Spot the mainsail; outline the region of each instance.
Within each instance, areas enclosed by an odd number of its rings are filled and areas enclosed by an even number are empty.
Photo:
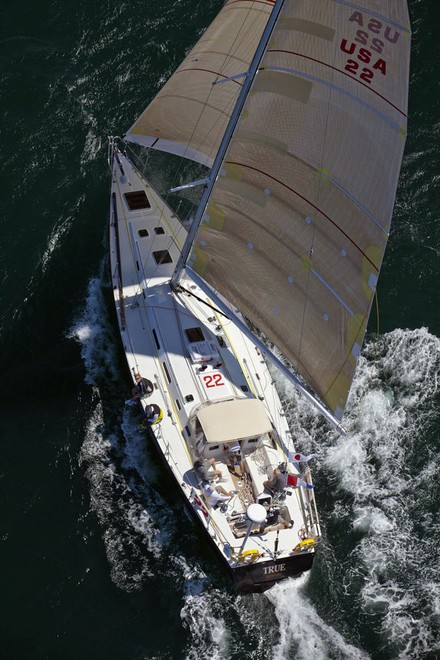
[[[318,0],[286,0],[252,86],[209,201],[202,226],[189,260],[191,269],[248,317],[283,353],[336,418],[341,420],[361,348],[388,236],[405,140],[410,46],[409,16],[405,0]]]
[[[243,80],[260,40],[275,0],[228,0],[216,18],[176,71],[130,129],[124,138],[130,141],[178,155],[211,166],[227,126],[241,88]]]

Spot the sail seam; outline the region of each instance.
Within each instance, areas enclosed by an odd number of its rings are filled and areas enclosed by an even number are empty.
[[[384,114],[365,101],[364,101],[357,96],[347,91],[340,87],[315,76],[301,72],[301,71],[285,67],[267,66],[266,70],[278,71],[296,75],[299,77],[310,80],[314,82],[320,83],[325,86],[334,89],[344,95],[349,97],[369,110],[380,118],[392,128],[400,133],[402,128],[392,120],[390,119]]]
[[[257,4],[272,5],[272,7],[275,3],[275,0],[231,0],[228,4],[224,9],[225,10],[231,5],[240,2],[249,2],[252,4]]]
[[[188,101],[190,101],[196,105],[200,106],[201,105],[208,108],[218,111],[218,115],[228,115],[227,110],[223,109],[223,110],[218,108],[214,105],[210,103],[206,100],[202,100],[190,98],[185,96],[181,94],[163,94],[161,98],[174,99],[182,99]],[[191,138],[192,140],[192,135]]]
[[[348,78],[358,83],[368,90],[374,93],[397,111],[404,117],[407,118],[407,114],[394,104],[388,99],[378,92],[364,83],[360,80],[350,75],[344,71],[334,66],[323,61],[294,51],[279,49],[271,49],[266,52],[269,53],[284,53],[293,55],[304,58],[327,67],[342,74]]]
[[[175,72],[175,75],[185,72],[192,72],[196,71],[209,73],[229,80],[241,86],[242,86],[242,83],[236,80],[231,77],[216,71],[211,70],[202,68],[184,68],[186,69],[181,69]],[[243,75],[245,74],[241,74],[239,75]],[[239,58],[234,58],[237,59]]]
[[[283,182],[260,169],[259,169],[247,164],[234,161],[225,161],[226,164],[237,165],[255,171],[278,183],[296,195],[316,210],[334,226],[338,230],[345,236],[372,266],[377,272],[379,269],[371,260],[368,256],[354,240],[333,220],[316,205],[298,192]]]

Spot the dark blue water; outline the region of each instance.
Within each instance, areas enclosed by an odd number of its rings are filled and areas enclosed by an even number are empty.
[[[106,135],[124,133],[221,7],[221,1],[97,3],[40,0],[1,6],[0,76],[2,142],[0,240],[1,470],[0,552],[1,556],[0,659],[29,659],[254,658],[427,658],[440,658],[439,509],[440,245],[440,44],[440,3],[436,0],[410,0],[413,36],[409,134],[390,240],[379,285],[379,319],[374,312],[349,404],[346,438],[335,436],[281,379],[279,385],[288,406],[293,431],[301,436],[303,449],[318,451],[315,475],[324,536],[312,573],[295,582],[285,582],[263,595],[239,596],[187,515],[157,455],[136,430],[136,415],[122,406],[129,386],[108,287],[106,232],[109,179],[106,157]],[[150,177],[165,190],[168,164],[160,175],[151,166]]]

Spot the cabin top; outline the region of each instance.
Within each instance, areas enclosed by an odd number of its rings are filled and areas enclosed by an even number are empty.
[[[210,444],[225,443],[262,435],[271,431],[272,427],[263,404],[257,399],[244,398],[222,401],[204,407],[197,412],[197,417],[204,434],[206,442]]]

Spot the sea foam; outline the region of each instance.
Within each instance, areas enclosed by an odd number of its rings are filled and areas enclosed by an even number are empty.
[[[433,428],[440,362],[440,341],[425,329],[411,331],[397,330],[367,343],[360,359],[345,418],[348,434],[339,437],[282,377],[275,375],[299,450],[319,454],[314,466],[318,499],[326,505],[320,507],[324,537],[318,551],[322,574],[332,582],[326,587],[334,602],[324,608],[317,598],[310,575],[280,583],[263,595],[238,595],[214,579],[190,549],[193,531],[191,525],[184,538],[173,511],[153,486],[158,471],[145,449],[145,437],[138,431],[135,411],[121,410],[117,429],[108,426],[100,388],[107,378],[122,379],[116,368],[116,336],[106,317],[101,278],[91,280],[87,300],[70,334],[80,343],[88,383],[93,387],[97,402],[90,417],[80,458],[90,483],[92,506],[101,524],[113,581],[123,590],[139,589],[165,570],[164,579],[173,582],[188,642],[185,654],[189,660],[229,657],[237,652],[252,658],[318,657],[368,658],[368,644],[352,627],[354,615],[366,638],[374,633],[388,657],[414,658],[429,652],[440,652],[436,633],[440,611],[438,581],[440,563],[434,542],[440,530],[431,488],[440,464]],[[331,530],[336,525],[345,536],[349,548],[341,548]],[[337,608],[338,617],[331,616],[332,608]]]
[[[337,562],[341,586],[350,596],[351,608],[356,601],[358,616],[363,625],[370,625],[390,657],[415,658],[429,652],[440,652],[438,633],[439,617],[439,589],[436,585],[440,562],[432,540],[439,537],[439,526],[432,512],[435,507],[432,490],[439,467],[438,448],[435,429],[436,409],[440,368],[440,340],[423,328],[411,331],[398,329],[366,344],[357,369],[344,420],[348,433],[344,436],[324,429],[314,414],[304,409],[304,402],[284,380],[280,385],[288,399],[291,425],[300,441],[302,450],[318,453],[319,461],[316,467],[318,502],[320,498],[319,478],[327,479],[332,486],[331,505],[322,511],[323,530],[338,521],[338,535],[345,525],[346,543],[350,549],[350,562],[337,548],[331,553],[332,538],[326,538],[321,550],[321,560]],[[344,613],[348,622],[353,613],[349,609]]]

